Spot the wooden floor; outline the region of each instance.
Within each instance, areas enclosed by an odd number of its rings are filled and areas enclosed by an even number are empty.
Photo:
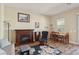
[[[49,40],[47,44],[50,46],[57,48],[61,51],[62,51],[62,55],[79,55],[79,46],[78,45],[66,44],[55,42],[53,40]],[[40,42],[35,42],[28,45],[32,46],[40,44],[38,43]]]
[[[62,50],[62,55],[79,55],[79,46],[78,45],[66,44],[55,42],[53,40],[49,40],[47,44],[50,46],[51,46],[60,50],[61,52]],[[39,42],[34,42],[29,44],[30,46],[39,45]]]
[[[62,51],[62,55],[79,55],[79,46],[77,45],[70,44],[66,44],[55,42],[54,43],[51,39],[50,41],[49,39],[48,44],[49,45],[53,47],[57,48]]]

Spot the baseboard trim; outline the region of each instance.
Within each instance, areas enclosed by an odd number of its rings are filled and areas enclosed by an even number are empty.
[[[69,42],[69,44],[76,45],[78,45],[79,47],[79,43],[73,42]]]

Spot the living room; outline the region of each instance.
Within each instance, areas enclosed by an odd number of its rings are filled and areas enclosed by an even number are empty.
[[[3,3],[5,4],[0,4],[0,13],[1,13],[0,15],[2,20],[0,20],[1,27],[0,28],[1,30],[0,31],[1,35],[0,33],[0,39],[3,39],[3,40],[0,40],[4,42],[4,39],[5,39],[6,39],[12,44],[14,44],[10,47],[13,51],[8,54],[16,54],[20,55],[20,48],[18,47],[21,47],[23,51],[23,47],[25,49],[29,46],[45,46],[40,48],[47,48],[47,50],[49,50],[47,54],[48,56],[48,54],[52,55],[53,53],[50,53],[50,51],[51,49],[47,47],[52,47],[52,49],[57,50],[54,53],[55,55],[68,54],[72,55],[73,54],[79,54],[76,52],[79,52],[78,47],[79,49],[79,40],[77,38],[77,22],[78,19],[77,19],[79,11],[79,4],[75,3],[47,3],[43,4],[45,3],[28,3],[30,4],[26,3]],[[47,38],[46,42],[40,42],[41,37],[43,37],[43,31],[46,31],[48,33],[46,37],[47,37]],[[46,55],[46,53],[41,53],[41,55]],[[11,51],[7,49],[7,53],[9,51]],[[35,49],[31,49],[33,53],[33,51]],[[75,49],[77,51],[74,51]],[[37,55],[35,54],[34,54],[32,55]],[[46,32],[44,35],[45,36]],[[39,53],[41,52],[40,50]],[[72,53],[73,50],[74,52]],[[27,43],[26,41],[27,39]],[[21,39],[23,40],[20,40]]]

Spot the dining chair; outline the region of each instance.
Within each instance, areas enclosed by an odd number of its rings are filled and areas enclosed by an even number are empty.
[[[48,31],[42,31],[42,35],[40,40],[40,44],[43,43],[43,44],[46,43],[47,45],[48,39]]]
[[[52,32],[51,36],[52,38],[51,39],[55,42],[59,41],[58,40],[58,36],[59,32]]]
[[[39,41],[40,37],[40,32],[37,33],[36,31],[34,35],[35,35],[35,41]]]
[[[69,43],[69,33],[65,33],[64,35],[58,35],[58,40],[63,43],[65,44]]]

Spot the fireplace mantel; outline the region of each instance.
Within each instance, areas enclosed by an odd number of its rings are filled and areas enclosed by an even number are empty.
[[[24,36],[25,38],[25,36],[29,38],[26,42],[27,43],[23,43],[26,44],[30,42],[33,42],[33,29],[18,29],[14,31],[16,31],[16,46],[22,45],[22,41],[21,37]]]

